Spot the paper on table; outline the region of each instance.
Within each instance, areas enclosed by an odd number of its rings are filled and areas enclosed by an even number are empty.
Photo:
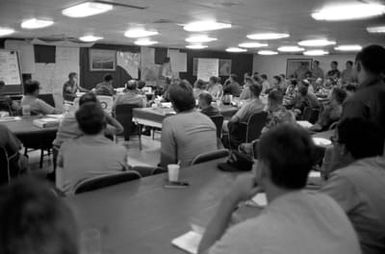
[[[265,206],[267,205],[267,201],[266,194],[264,193],[259,193],[253,197],[252,200],[254,202],[258,205],[261,206]]]
[[[197,254],[198,250],[199,244],[202,238],[202,234],[192,231],[190,231],[174,239],[171,243],[175,246],[189,253],[193,254]]]
[[[6,116],[8,117],[2,117],[0,118],[0,122],[8,122],[21,120],[21,118],[19,117],[12,117]]]
[[[297,124],[304,128],[310,128],[314,125],[310,123],[311,122],[305,121],[297,121]]]
[[[311,171],[309,175],[309,177],[316,178],[320,178],[321,176],[321,172],[317,171]]]

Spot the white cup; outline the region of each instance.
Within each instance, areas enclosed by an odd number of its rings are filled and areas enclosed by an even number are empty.
[[[166,167],[168,167],[168,173],[169,181],[172,182],[177,182],[179,178],[179,175],[180,165],[176,164],[170,164]]]

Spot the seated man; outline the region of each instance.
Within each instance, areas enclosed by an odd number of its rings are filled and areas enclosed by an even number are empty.
[[[251,77],[246,77],[245,79],[245,83],[241,94],[240,96],[240,100],[247,100],[251,99],[252,96],[251,95],[250,86],[254,83]]]
[[[321,113],[318,120],[315,125],[313,125],[310,129],[313,131],[321,131],[325,130],[329,128],[331,124],[339,120],[341,116],[342,112],[342,105],[344,101],[347,96],[346,92],[343,89],[339,88],[334,88],[331,97],[330,102]]]
[[[67,193],[71,193],[78,182],[94,176],[109,174],[116,172],[120,172],[127,169],[127,152],[124,147],[116,144],[111,140],[105,137],[106,118],[105,113],[99,104],[92,102],[87,102],[81,106],[75,115],[80,129],[84,135],[77,138],[64,142],[61,146],[59,153],[58,160],[57,179],[57,187]]]
[[[113,86],[113,76],[110,74],[106,74],[103,78],[104,81],[100,83],[97,84],[95,88],[95,93],[96,95],[113,96],[115,93]]]
[[[314,94],[308,93],[308,90],[309,84],[302,81],[299,83],[297,96],[295,100],[294,108],[294,112],[296,112],[298,119],[299,117],[300,120],[303,115],[305,108],[311,108],[312,110],[316,109],[320,109],[320,104]]]
[[[252,254],[259,253],[292,254],[323,254],[328,253],[351,254],[361,254],[356,233],[344,212],[335,201],[326,195],[304,191],[309,173],[312,167],[313,161],[312,154],[315,148],[311,138],[303,128],[285,124],[277,127],[264,134],[259,143],[259,159],[256,163],[255,173],[244,175],[238,178],[233,187],[219,205],[217,213],[207,227],[199,247],[199,253],[223,254],[232,253]],[[232,214],[241,202],[248,200],[260,191],[265,191],[268,202],[266,208],[257,216],[228,228]]]
[[[29,80],[25,82],[24,87],[24,95],[21,101],[21,107],[29,105],[30,107],[31,114],[35,114],[36,115],[41,114],[46,115],[44,114],[49,114],[62,113],[53,107],[42,100],[38,98],[39,93],[41,88],[40,87],[40,83],[37,81],[31,80]]]
[[[380,127],[369,121],[359,118],[348,118],[340,123],[337,127],[334,142],[333,159],[339,163],[339,168],[332,173],[330,177],[322,188],[320,192],[330,195],[342,208],[350,219],[359,237],[363,254],[376,254],[385,253],[385,194],[383,190],[385,185],[385,159],[382,155],[384,143],[384,134]]]
[[[197,99],[198,99],[199,95],[204,92],[206,92],[206,84],[203,80],[199,79],[194,83],[193,95],[194,93],[194,98]]]
[[[228,79],[224,82],[223,89],[223,94],[226,95],[231,95],[235,97],[239,97],[241,93],[241,88],[240,84],[236,81],[237,75],[235,74],[231,74]]]
[[[117,109],[116,108],[117,105],[126,104],[133,105],[139,107],[144,107],[145,105],[145,97],[139,94],[137,90],[136,80],[131,80],[127,82],[125,87],[124,94],[119,94],[116,98],[113,105],[113,109]]]
[[[213,99],[209,92],[204,92],[200,94],[198,100],[198,105],[201,110],[200,112],[208,116],[209,117],[217,116],[221,115],[218,109],[211,104]]]
[[[200,154],[217,150],[216,126],[209,117],[195,110],[195,101],[192,88],[188,81],[183,80],[178,83],[171,85],[169,89],[169,94],[170,100],[177,114],[173,116],[166,117],[163,121],[161,139],[161,151],[160,166],[165,168],[169,164],[174,164],[180,161],[182,167],[188,166],[195,157]]]
[[[59,198],[53,193],[52,189],[46,182],[28,177],[15,180],[9,185],[0,190],[0,253],[5,254],[61,254],[68,253],[75,254],[79,253],[79,236],[77,230],[77,226],[72,212],[63,199]]]
[[[209,78],[209,81],[207,90],[211,95],[214,99],[219,99],[221,98],[223,94],[223,90],[222,86],[218,77],[213,76]]]

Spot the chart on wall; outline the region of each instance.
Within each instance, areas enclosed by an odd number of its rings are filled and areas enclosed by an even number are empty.
[[[138,73],[140,65],[140,53],[124,52],[117,52],[117,65],[123,68],[132,78],[137,79],[138,77]]]
[[[232,64],[232,60],[230,59],[218,59],[218,76],[229,76],[231,73]],[[193,76],[198,76],[198,67],[199,63],[198,63],[200,58],[193,58]]]
[[[0,50],[0,80],[5,81],[3,82],[7,85],[20,85],[21,83],[21,79],[20,68],[19,64],[18,55],[16,51],[4,50]]]
[[[215,76],[217,77],[219,73],[219,59],[211,58],[199,58],[198,61],[198,67],[197,74],[197,78],[202,80],[204,81],[208,81],[211,76]]]

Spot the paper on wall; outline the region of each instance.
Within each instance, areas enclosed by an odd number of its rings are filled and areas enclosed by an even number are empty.
[[[202,79],[204,81],[208,81],[211,76],[213,76],[218,77],[219,61],[219,59],[203,58],[198,58],[198,71],[197,73],[198,79]]]
[[[6,40],[4,44],[4,48],[6,49],[13,50],[17,50],[19,53],[20,65],[21,69],[21,73],[34,73],[35,71],[35,58],[34,49],[33,45],[25,41],[15,40]]]
[[[117,52],[117,65],[118,65],[124,69],[132,78],[137,79],[138,77],[138,72],[140,64],[140,53],[124,52]]]
[[[187,54],[179,51],[180,50],[175,50],[169,49],[167,54],[170,59],[171,64],[171,68],[173,71],[174,72],[187,72]]]

